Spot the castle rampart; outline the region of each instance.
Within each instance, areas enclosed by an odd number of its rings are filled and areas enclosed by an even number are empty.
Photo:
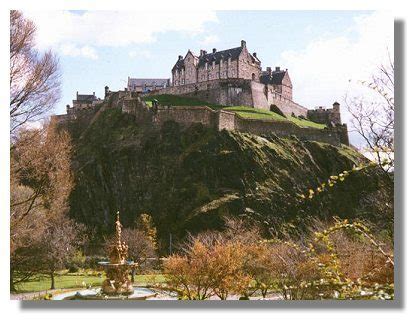
[[[344,144],[349,144],[347,136],[347,131],[346,126],[338,126],[330,128],[321,129],[304,127],[300,127],[289,121],[282,121],[258,119],[246,119],[232,112],[224,110],[215,110],[206,106],[155,106],[150,108],[138,98],[126,99],[125,103],[129,107],[124,107],[123,111],[134,115],[139,122],[150,122],[157,127],[161,127],[164,122],[173,121],[178,123],[186,127],[196,123],[200,123],[204,126],[221,130],[235,130],[260,135],[273,133],[282,137],[288,137],[293,135],[303,140],[313,140],[328,143],[335,145]]]

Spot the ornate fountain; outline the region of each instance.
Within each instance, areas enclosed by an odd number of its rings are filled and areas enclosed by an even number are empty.
[[[119,212],[117,212],[116,223],[115,221],[116,231],[116,236],[115,243],[111,246],[109,254],[109,263],[105,262],[99,263],[106,268],[106,274],[107,278],[102,285],[102,292],[107,295],[128,295],[133,293],[134,289],[129,279],[129,273],[131,268],[137,266],[138,264],[133,262],[127,261],[128,251],[128,245],[121,240],[122,232],[122,226],[119,217]]]
[[[129,273],[132,268],[137,266],[139,264],[127,260],[128,254],[128,247],[126,243],[122,241],[122,227],[119,216],[119,212],[117,212],[115,225],[116,229],[116,238],[114,243],[109,250],[109,261],[103,261],[98,263],[106,269],[106,278],[103,282],[101,288],[90,289],[86,289],[78,291],[70,291],[53,297],[52,300],[99,300],[103,299],[108,300],[126,299],[137,300],[144,300],[148,298],[155,297],[156,293],[149,289],[145,288],[133,287],[133,286],[129,279]]]

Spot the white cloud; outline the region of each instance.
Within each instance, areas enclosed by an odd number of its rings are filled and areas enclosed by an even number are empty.
[[[94,47],[117,47],[154,42],[158,34],[169,31],[181,32],[190,35],[195,35],[203,32],[205,22],[217,22],[216,14],[212,11],[180,12],[139,12],[123,11],[119,12],[109,11],[91,11],[80,13],[65,11],[54,11],[48,12],[28,11],[24,14],[34,21],[37,27],[37,45],[40,49],[51,48],[59,48],[63,54],[82,56],[94,59],[98,56],[90,50]]]
[[[393,57],[393,20],[391,16],[381,12],[375,12],[371,14],[361,15],[356,18],[354,27],[341,36],[325,36],[315,40],[307,45],[303,51],[285,51],[281,54],[282,60],[281,65],[287,67],[293,83],[294,99],[308,107],[323,105],[330,105],[336,100],[342,104],[346,93],[354,94],[357,89],[352,84],[360,80],[368,80],[381,64],[386,64],[388,57],[388,53]],[[350,84],[349,80],[353,80]]]
[[[71,44],[64,44],[60,46],[60,52],[64,55],[75,57],[82,57],[89,58],[94,60],[98,59],[98,56],[95,49],[93,47],[87,46],[78,47],[78,46]]]
[[[215,35],[209,35],[205,37],[204,38],[204,39],[199,42],[202,46],[207,46],[218,43],[219,41],[219,37]]]
[[[135,58],[139,57],[147,59],[151,58],[151,52],[148,50],[144,50],[138,49],[136,50],[132,50],[128,52],[128,56],[131,58]]]

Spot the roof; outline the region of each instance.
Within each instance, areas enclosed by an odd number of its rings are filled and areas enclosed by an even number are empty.
[[[79,101],[92,102],[97,100],[97,98],[94,94],[90,95],[92,94],[77,94],[76,100]]]
[[[217,64],[218,63],[222,60],[226,60],[227,61],[230,57],[232,60],[238,58],[242,51],[242,47],[236,47],[238,48],[226,49],[228,50],[217,51],[214,53],[209,53],[199,57],[199,66],[204,66],[206,62],[207,63],[212,63],[214,60]]]
[[[128,86],[137,87],[143,86],[146,85],[164,86],[168,84],[169,80],[170,79],[159,79],[161,78],[155,79],[149,79],[133,78],[129,78],[128,81]]]
[[[218,51],[210,53],[207,53],[198,57],[196,57],[190,50],[189,52],[198,59],[198,67],[202,67],[203,66],[207,63],[211,63],[214,61],[219,64],[221,60],[225,60],[226,61],[230,58],[233,60],[238,58],[241,53],[243,49],[243,47],[235,47],[237,48],[225,49],[227,50]],[[183,58],[179,59],[178,59],[174,66],[172,70],[180,69],[184,67],[184,59]],[[259,60],[251,55],[252,60],[259,61]]]
[[[279,71],[274,71],[270,72],[266,71],[263,71],[260,77],[260,82],[266,84],[274,84],[278,85],[282,84],[282,81],[285,76],[287,71],[283,70]]]

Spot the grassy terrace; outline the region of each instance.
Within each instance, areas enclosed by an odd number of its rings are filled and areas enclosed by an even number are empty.
[[[213,104],[199,100],[194,98],[171,95],[156,95],[152,96],[148,96],[143,99],[147,104],[147,105],[151,106],[151,101],[154,99],[158,100],[160,105],[185,106],[208,106],[214,109],[221,109],[235,112],[240,116],[244,118],[251,119],[259,119],[281,121],[288,121],[292,122],[301,127],[310,127],[319,129],[323,129],[325,126],[324,124],[320,124],[307,120],[296,118],[289,115],[285,118],[278,114],[267,110],[257,109],[245,106],[224,106]]]

